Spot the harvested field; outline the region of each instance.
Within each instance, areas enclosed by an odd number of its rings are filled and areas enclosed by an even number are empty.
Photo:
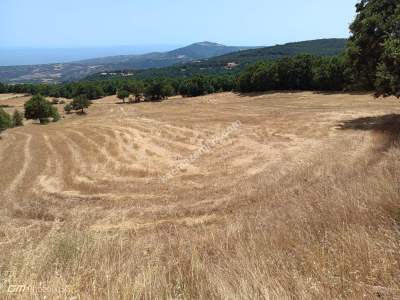
[[[189,99],[176,98],[158,103],[118,104],[116,97],[107,97],[94,102],[86,116],[66,115],[60,122],[47,125],[30,124],[4,132],[0,141],[0,252],[0,299],[70,299],[235,299],[398,299],[400,295],[400,148],[398,143],[400,124],[400,104],[394,99],[376,100],[368,94],[323,94],[302,92],[241,95],[224,93]],[[0,97],[0,104],[21,105],[20,98]]]

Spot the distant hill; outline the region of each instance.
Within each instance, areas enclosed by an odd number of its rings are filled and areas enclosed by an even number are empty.
[[[322,56],[332,56],[341,54],[346,47],[347,39],[321,39],[315,40],[291,43],[286,44],[260,48],[256,48],[233,52],[215,57],[205,58],[194,62],[184,63],[180,63],[176,65],[163,68],[155,68],[135,71],[124,68],[119,72],[115,72],[107,74],[95,74],[87,78],[90,80],[96,80],[117,77],[130,77],[142,79],[154,77],[187,77],[200,74],[206,75],[234,73],[239,71],[250,64],[262,60],[272,60],[300,54],[308,54]]]
[[[261,48],[246,50],[240,52],[228,54],[212,59],[210,59],[210,63],[220,63],[235,62],[240,63],[253,62],[258,60],[277,59],[287,56],[291,56],[299,54],[309,54],[323,56],[332,56],[340,54],[345,48],[348,39],[318,39],[320,40],[315,40],[291,43],[287,43],[287,44]]]
[[[79,61],[71,63],[67,63],[21,66],[14,66],[0,67],[0,82],[13,83],[54,83],[80,80],[86,78],[90,80],[105,79],[121,76],[125,77],[144,78],[169,76],[176,77],[185,77],[197,74],[221,74],[238,72],[246,66],[260,60],[274,59],[301,54],[308,54],[328,56],[335,55],[342,53],[347,43],[347,39],[323,39],[299,42],[260,48],[252,47],[237,47],[227,46],[215,43],[205,42],[197,43],[168,52],[158,52],[141,55],[126,55],[105,57]]]
[[[78,80],[95,73],[126,69],[139,70],[137,69],[160,68],[185,63],[201,59],[205,59],[251,48],[252,47],[234,47],[208,42],[201,42],[168,52],[158,52],[141,55],[127,55],[115,56],[91,59],[68,63],[47,64],[41,65],[13,66],[0,67],[0,82],[17,83],[45,82],[50,83]]]
[[[227,46],[216,43],[206,42],[201,42],[169,52],[168,55],[175,57],[178,56],[186,56],[193,59],[206,59],[212,57],[218,56],[243,50],[249,49],[249,47],[243,47]],[[253,48],[255,47],[250,47]]]

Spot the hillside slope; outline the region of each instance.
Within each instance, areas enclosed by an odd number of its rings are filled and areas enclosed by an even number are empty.
[[[253,49],[238,51],[214,57],[207,58],[193,62],[185,63],[180,63],[176,65],[164,68],[154,68],[137,71],[130,70],[125,67],[118,72],[114,72],[111,74],[98,74],[88,77],[89,80],[95,80],[129,76],[141,79],[155,77],[186,77],[196,75],[204,75],[234,73],[239,71],[250,64],[262,60],[272,60],[300,54],[307,54],[323,56],[332,56],[341,54],[345,50],[347,39],[322,39],[316,40],[306,41]]]
[[[0,82],[22,83],[29,82],[44,82],[51,83],[67,81],[78,80],[95,73],[102,72],[125,69],[137,69],[158,68],[165,67],[181,63],[186,63],[194,60],[210,58],[210,57],[222,55],[241,50],[247,49],[250,47],[236,47],[207,42],[200,42],[168,52],[158,52],[141,55],[128,55],[105,57],[79,61],[71,63],[48,64],[42,65],[12,66],[0,67]]]
[[[399,141],[400,107],[395,97],[376,101],[372,95],[302,93],[238,94],[227,93],[215,94],[190,99],[176,98],[161,102],[124,105],[114,96],[95,101],[85,115],[66,114],[59,122],[41,126],[30,124],[3,132],[0,142],[0,204],[0,262],[5,288],[0,288],[0,299],[38,299],[38,289],[26,288],[23,293],[10,293],[6,283],[27,283],[31,287],[46,287],[39,291],[44,299],[107,299],[369,299],[400,299],[400,234],[399,227],[400,145]],[[21,111],[27,97],[0,100],[2,105],[12,105]]]

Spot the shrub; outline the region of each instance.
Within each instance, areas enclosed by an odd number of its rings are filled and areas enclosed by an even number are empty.
[[[12,117],[12,123],[14,127],[24,126],[23,125],[23,114],[19,112],[16,110],[15,110]]]
[[[0,132],[1,132],[8,128],[12,127],[12,120],[9,114],[6,112],[1,108],[0,109]]]
[[[61,117],[56,107],[53,106],[52,109],[52,118],[53,122],[55,122],[59,121]]]

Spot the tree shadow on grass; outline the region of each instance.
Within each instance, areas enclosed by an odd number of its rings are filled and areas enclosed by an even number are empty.
[[[252,98],[253,97],[257,97],[267,95],[283,94],[300,94],[306,92],[314,92],[305,90],[304,91],[300,90],[270,90],[272,91],[254,92],[234,92],[234,94],[240,97],[248,97]]]
[[[387,115],[378,116],[370,117],[365,117],[348,120],[343,121],[342,123],[338,125],[338,130],[353,130],[372,131],[380,134],[383,138],[383,145],[384,149],[387,149],[393,145],[399,143],[400,139],[400,114],[391,114]]]
[[[342,95],[361,96],[373,96],[373,92],[369,91],[311,91],[315,94],[320,95],[324,95],[328,96],[333,95]]]
[[[134,104],[134,102],[130,102],[126,101],[124,102],[120,101],[117,101],[119,102],[115,102],[115,104],[122,105],[127,105]]]
[[[312,93],[316,95],[322,95],[326,96],[337,95],[346,95],[344,94],[355,96],[373,96],[373,93],[369,91],[326,91],[304,90],[270,90],[272,91],[256,92],[233,92],[240,97],[256,97],[264,95],[273,95],[278,93],[281,94],[299,94],[303,93],[308,92]]]

